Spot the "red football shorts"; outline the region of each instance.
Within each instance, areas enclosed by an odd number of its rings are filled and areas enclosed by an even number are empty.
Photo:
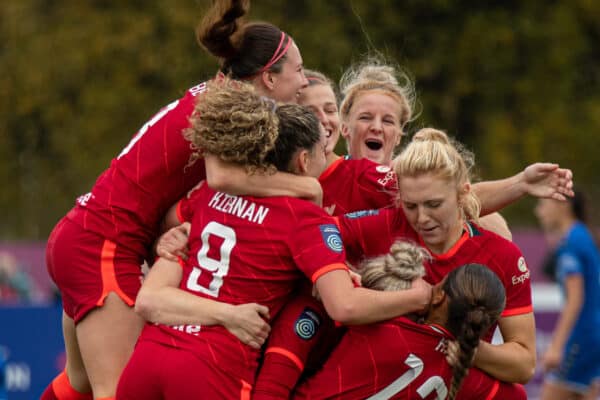
[[[146,340],[142,340],[137,343],[133,354],[121,375],[116,394],[117,400],[132,400],[193,399],[230,400],[234,399],[249,400],[252,386],[248,383],[225,372],[214,365],[189,351]]]
[[[48,240],[46,252],[46,259],[48,272],[61,293],[65,313],[77,323],[90,311],[96,307],[101,307],[106,297],[110,292],[114,292],[127,304],[132,306],[141,285],[142,275],[141,269],[142,257],[134,252],[85,229],[64,217],[55,227]]]

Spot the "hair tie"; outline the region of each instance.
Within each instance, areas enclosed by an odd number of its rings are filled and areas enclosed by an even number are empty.
[[[262,67],[259,73],[266,71],[273,65],[277,62],[285,55],[289,48],[292,42],[291,37],[287,36],[283,31],[282,30],[279,44],[272,57],[267,63],[264,67]],[[286,36],[288,39],[286,43],[282,49],[282,45]]]

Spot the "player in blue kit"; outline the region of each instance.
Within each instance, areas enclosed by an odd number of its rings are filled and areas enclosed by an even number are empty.
[[[564,306],[554,331],[552,341],[542,359],[542,364],[547,373],[541,396],[542,400],[575,399],[595,399],[598,393],[598,385],[600,376],[600,252],[590,232],[584,223],[585,217],[582,193],[576,191],[574,197],[565,202],[560,202],[548,199],[540,199],[535,209],[535,213],[544,229],[560,238],[555,251],[556,275],[565,299]]]

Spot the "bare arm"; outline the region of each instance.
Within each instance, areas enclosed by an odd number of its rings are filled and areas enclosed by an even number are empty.
[[[478,222],[483,228],[493,232],[497,234],[510,241],[512,241],[512,234],[505,219],[504,219],[500,213],[496,212],[484,216],[480,218]]]
[[[311,177],[294,175],[290,173],[278,172],[271,175],[267,175],[256,173],[251,175],[247,174],[243,167],[221,161],[218,157],[209,154],[205,155],[206,175],[209,186],[219,191],[235,195],[239,195],[246,194],[260,197],[275,196],[289,196],[307,199],[319,205],[322,205],[322,189],[317,179]]]
[[[148,321],[158,323],[170,325],[222,325],[243,342],[255,348],[259,348],[264,342],[269,332],[270,328],[263,318],[269,318],[268,309],[263,306],[253,303],[238,305],[232,305],[201,297],[179,289],[179,285],[182,278],[182,269],[178,263],[161,258],[154,264],[146,278],[136,298],[135,311]]]
[[[495,378],[506,382],[517,383],[527,383],[534,374],[536,359],[535,336],[535,324],[533,312],[526,314],[500,318],[499,327],[505,342],[501,344],[492,344],[481,340],[475,355],[474,365]]]
[[[550,345],[543,357],[542,363],[545,370],[556,368],[560,363],[564,346],[572,330],[574,325],[578,318],[583,304],[584,285],[582,275],[578,274],[572,274],[567,276],[564,283],[566,295],[566,302],[556,325]]]
[[[400,291],[377,291],[359,287],[355,287],[347,271],[341,270],[334,270],[323,275],[316,281],[316,285],[326,310],[330,317],[336,321],[349,325],[365,324],[385,320],[412,312],[424,310],[429,304],[431,297],[431,285],[420,279],[415,280],[411,289]]]
[[[497,211],[527,195],[542,198],[551,198],[559,200],[565,200],[565,196],[573,196],[572,188],[573,184],[572,179],[572,173],[570,170],[561,168],[557,164],[547,163],[534,163],[525,168],[522,172],[508,178],[492,181],[487,181],[474,184],[473,189],[480,200],[482,206],[481,215],[486,215],[492,212]]]

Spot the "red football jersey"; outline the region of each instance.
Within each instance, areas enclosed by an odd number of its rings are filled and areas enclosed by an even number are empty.
[[[348,400],[379,399],[416,399],[437,400],[446,398],[450,387],[452,372],[445,359],[444,351],[447,341],[453,337],[441,327],[417,324],[403,317],[387,321],[369,325],[350,327],[321,370],[298,386],[293,399],[328,399],[332,398]],[[524,392],[515,385],[501,384],[483,373],[478,381],[479,386],[470,388],[468,396],[461,399],[525,399],[517,395]],[[510,393],[511,397],[499,397],[505,395]]]
[[[69,212],[68,217],[88,230],[95,232],[119,244],[145,255],[148,247],[156,237],[158,225],[167,210],[201,180],[205,178],[205,170],[203,159],[190,164],[190,157],[192,153],[191,143],[183,137],[182,131],[190,126],[189,118],[193,111],[195,102],[195,96],[205,90],[206,84],[202,83],[188,90],[183,98],[175,101],[165,107],[143,126],[117,157],[112,160],[109,168],[100,175],[91,192],[78,198],[76,206]]]
[[[438,283],[452,270],[464,264],[473,263],[483,264],[496,273],[504,285],[506,292],[506,308],[501,316],[508,316],[525,314],[533,311],[531,297],[530,273],[520,250],[511,242],[470,222],[465,225],[462,238],[445,254],[431,254],[432,260],[425,262],[426,274],[425,279],[432,284]],[[343,241],[350,261],[355,262],[359,261],[359,255],[374,256],[387,253],[393,241],[399,238],[411,240],[425,248],[427,247],[420,239],[408,222],[401,207],[398,208],[368,211],[338,218]]]
[[[327,314],[322,303],[313,297],[309,288],[294,296],[285,306],[272,325],[261,366],[254,385],[252,399],[257,400],[265,400],[289,398],[301,375],[313,373],[322,366],[328,355],[341,338],[346,329],[342,327],[336,327]]]
[[[323,208],[331,215],[340,215],[355,211],[388,207],[393,204],[397,190],[396,176],[390,167],[378,164],[366,159],[354,160],[346,156],[340,158],[333,163],[323,172],[319,178],[323,191]]]
[[[189,260],[183,264],[183,275],[180,288],[195,295],[233,304],[254,302],[267,306],[273,319],[298,285],[307,276],[314,283],[321,275],[336,269],[347,270],[344,251],[338,229],[333,220],[319,207],[307,201],[289,197],[256,198],[248,196],[234,196],[214,191],[204,184],[179,204],[179,215],[191,223]],[[248,382],[253,382],[259,351],[244,345],[221,326],[191,326],[175,327],[147,325],[141,336],[173,346],[183,348],[212,361],[216,365]]]

